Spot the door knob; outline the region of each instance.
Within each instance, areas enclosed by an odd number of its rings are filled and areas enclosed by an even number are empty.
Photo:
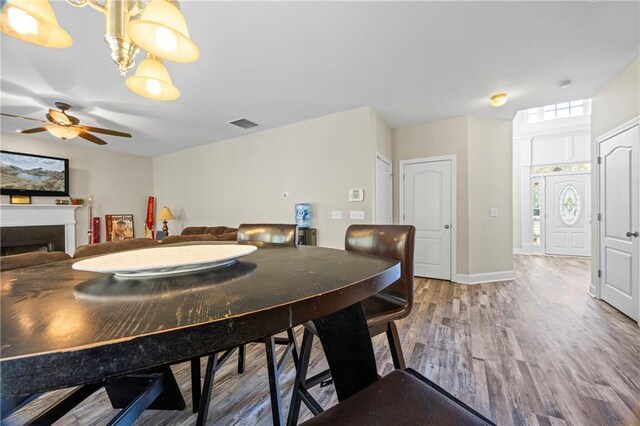
[[[445,229],[449,229],[450,228],[450,224],[449,226],[448,224],[444,226]]]
[[[634,232],[629,231],[629,232],[626,233],[626,236],[629,237],[635,237],[637,238],[640,234],[638,231]]]

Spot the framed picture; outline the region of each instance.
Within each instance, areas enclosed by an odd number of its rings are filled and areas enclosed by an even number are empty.
[[[116,214],[114,215],[105,215],[106,237],[106,241],[113,241],[129,239],[134,239],[134,229],[133,214]]]

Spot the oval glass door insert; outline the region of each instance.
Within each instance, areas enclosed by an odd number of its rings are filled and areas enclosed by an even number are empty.
[[[576,224],[580,217],[582,209],[582,201],[579,193],[573,185],[567,185],[561,190],[559,198],[560,215],[562,220],[566,225],[571,226]]]

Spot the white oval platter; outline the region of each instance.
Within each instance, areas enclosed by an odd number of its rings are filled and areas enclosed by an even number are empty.
[[[237,245],[201,245],[166,247],[158,247],[127,251],[90,258],[73,263],[72,268],[78,270],[105,273],[112,273],[118,276],[128,277],[157,276],[199,271],[228,265],[233,263],[239,258],[250,254],[257,250],[257,247],[250,245]]]

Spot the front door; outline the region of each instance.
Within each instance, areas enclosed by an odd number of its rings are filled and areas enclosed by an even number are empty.
[[[600,267],[601,271],[600,294],[601,298],[635,320],[639,320],[639,288],[640,284],[639,257],[640,253],[639,222],[639,158],[638,125],[637,125],[600,143],[599,187],[600,191],[599,206],[602,215],[599,228],[600,236]]]
[[[403,223],[414,225],[416,229],[414,258],[415,262],[415,275],[447,280],[451,280],[451,264],[452,186],[452,160],[441,160],[409,164],[403,166]]]
[[[573,174],[569,175],[546,176],[546,184],[545,211],[546,209],[545,236],[546,254],[559,255],[590,256],[591,246],[590,209],[590,174]]]

